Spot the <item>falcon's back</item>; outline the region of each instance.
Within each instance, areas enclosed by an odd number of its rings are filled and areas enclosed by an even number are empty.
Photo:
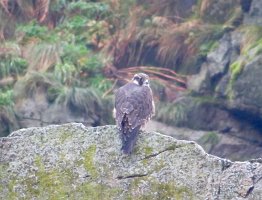
[[[122,148],[124,152],[128,154],[132,152],[135,143],[139,132],[140,127],[144,125],[150,119],[154,113],[154,105],[153,101],[152,92],[149,86],[141,85],[131,82],[123,86],[118,89],[115,95],[115,101],[116,121],[117,125],[121,132],[123,146]]]
[[[150,88],[145,86],[140,86],[134,83],[130,82],[118,89],[115,96],[116,121],[119,128],[121,129],[121,123],[124,117],[124,115],[127,115],[129,121],[129,125],[133,128],[143,125],[151,118],[154,112],[154,108],[153,101],[152,92]]]

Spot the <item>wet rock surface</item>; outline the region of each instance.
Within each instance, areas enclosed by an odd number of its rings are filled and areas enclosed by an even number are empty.
[[[242,162],[234,162],[209,155],[195,142],[180,140],[154,132],[141,132],[134,152],[127,157],[120,152],[121,142],[115,126],[108,126],[93,128],[87,128],[81,124],[72,123],[70,124],[34,128],[22,129],[12,133],[9,137],[0,138],[0,199],[7,199],[25,198],[30,199],[152,199],[262,199],[262,167],[261,160],[257,160]]]

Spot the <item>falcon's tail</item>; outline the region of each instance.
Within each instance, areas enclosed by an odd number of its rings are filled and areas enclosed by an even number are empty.
[[[122,149],[125,154],[131,154],[131,153],[133,150],[137,140],[139,133],[140,126],[139,126],[135,128],[130,130],[131,131],[124,132],[126,131],[122,131]]]

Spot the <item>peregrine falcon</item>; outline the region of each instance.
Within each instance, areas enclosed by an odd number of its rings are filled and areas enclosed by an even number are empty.
[[[122,149],[125,154],[130,154],[132,151],[136,142],[139,131],[142,126],[144,126],[147,121],[153,116],[155,111],[153,99],[152,91],[149,85],[149,76],[143,73],[139,73],[134,75],[132,81],[121,87],[116,91],[115,96],[115,107],[114,111],[115,113],[116,123],[120,131],[122,142]]]

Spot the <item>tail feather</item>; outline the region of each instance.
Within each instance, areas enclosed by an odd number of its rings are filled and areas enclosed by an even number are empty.
[[[131,154],[133,150],[137,140],[139,133],[140,126],[137,127],[127,132],[123,131],[122,134],[122,151],[126,154]]]

